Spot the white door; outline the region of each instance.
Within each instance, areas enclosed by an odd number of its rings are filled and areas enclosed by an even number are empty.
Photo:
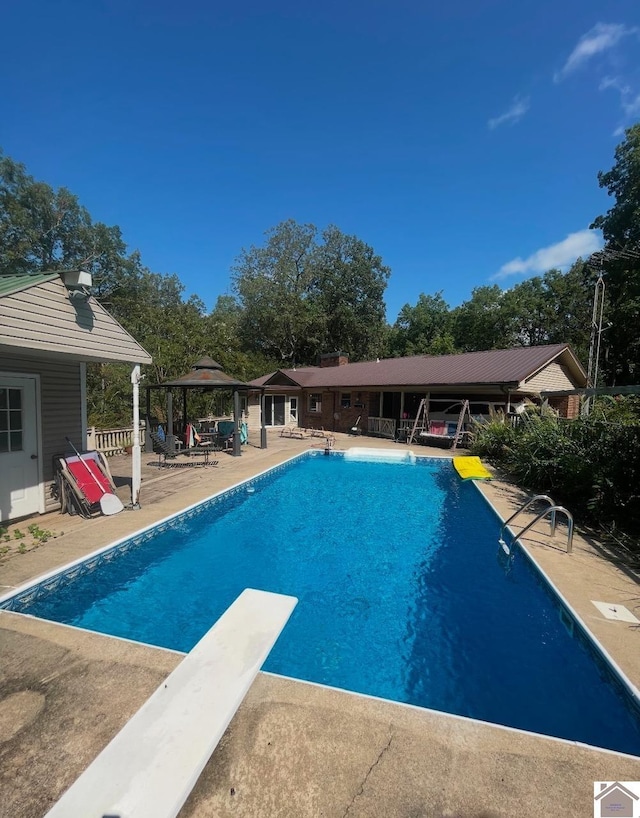
[[[32,514],[41,510],[41,491],[38,460],[39,453],[36,402],[36,378],[27,376],[0,375],[0,521],[5,522],[12,519]]]

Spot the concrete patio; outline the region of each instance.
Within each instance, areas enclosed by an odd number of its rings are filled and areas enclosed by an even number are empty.
[[[584,816],[593,814],[593,781],[640,781],[640,759],[610,752],[260,673],[180,814],[182,818],[215,816],[364,818],[370,816],[461,818],[538,818],[545,815]],[[0,611],[0,817],[40,818],[181,660],[181,654],[86,632],[12,613]],[[0,560],[0,584],[3,592],[169,515],[313,446],[323,446],[318,438],[299,440],[272,435],[267,450],[244,446],[240,459],[221,452],[217,467],[158,469],[156,456],[143,455],[142,509],[89,520],[55,514],[36,518],[37,525],[57,536],[23,554],[15,547]],[[577,534],[572,556],[565,554],[562,534],[550,543],[547,524],[533,527],[525,546],[631,681],[640,685],[640,629],[628,623],[604,619],[591,600],[604,600],[624,605],[638,615],[640,594],[634,574],[606,558],[596,544]],[[510,515],[522,495],[499,478],[479,486],[503,517]],[[129,503],[130,457],[110,460],[122,502]],[[388,441],[336,435],[337,450],[355,446],[406,448]],[[449,457],[451,451],[412,446],[418,454]],[[549,679],[549,697],[553,696],[554,679]]]

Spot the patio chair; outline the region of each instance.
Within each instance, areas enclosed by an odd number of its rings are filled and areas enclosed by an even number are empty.
[[[209,445],[200,445],[179,450],[172,449],[170,445],[165,441],[161,440],[155,432],[151,431],[150,436],[153,443],[153,451],[159,455],[158,467],[206,466],[209,465],[217,467],[219,460],[210,461],[209,456],[211,450]],[[192,458],[196,456],[202,456],[202,462],[198,462]],[[182,460],[181,457],[186,457],[187,461]]]
[[[217,425],[218,427],[218,446],[222,451],[232,447],[236,429],[236,425],[234,421],[219,421]]]

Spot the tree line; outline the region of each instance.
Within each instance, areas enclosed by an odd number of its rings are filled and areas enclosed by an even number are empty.
[[[553,269],[503,290],[497,285],[477,287],[467,301],[452,309],[439,291],[420,294],[415,304],[405,303],[393,324],[387,323],[384,296],[391,271],[371,246],[331,225],[322,230],[289,219],[267,231],[262,244],[241,250],[231,272],[233,295],[220,295],[210,312],[198,296],[186,297],[179,276],[155,272],[146,267],[138,251],[129,252],[119,227],[95,221],[72,192],[35,180],[22,164],[0,152],[0,275],[82,268],[92,273],[95,297],[154,357],[147,374],[150,384],[185,373],[197,358],[209,353],[229,374],[247,380],[277,368],[316,364],[320,354],[340,350],[354,361],[393,356],[451,353],[557,342],[570,342],[586,366],[591,336],[594,286],[600,272],[605,277],[606,293],[600,384],[619,385],[637,382],[640,362],[640,130],[640,123],[627,130],[623,142],[616,148],[613,169],[598,174],[598,182],[615,199],[612,208],[590,225],[603,231],[605,250],[590,259],[579,260],[566,272]],[[103,427],[128,422],[130,385],[127,368],[115,365],[88,366],[88,401],[90,422]]]

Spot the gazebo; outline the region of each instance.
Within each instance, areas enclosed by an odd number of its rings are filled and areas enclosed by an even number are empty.
[[[167,397],[167,437],[171,445],[175,438],[173,426],[173,400],[172,389],[179,389],[182,393],[182,407],[183,419],[188,419],[187,402],[187,391],[194,389],[199,389],[204,391],[215,390],[225,390],[233,392],[233,417],[236,430],[239,431],[241,419],[240,400],[240,392],[255,391],[256,387],[238,380],[227,374],[222,370],[222,366],[210,357],[203,357],[194,364],[191,371],[177,378],[154,385],[146,385],[146,445],[149,450],[151,446],[150,430],[151,426],[151,402],[150,397],[152,389],[165,389]],[[241,443],[239,434],[235,434],[233,440],[233,456],[241,456]],[[266,448],[266,430],[263,413],[261,428],[261,448]]]

